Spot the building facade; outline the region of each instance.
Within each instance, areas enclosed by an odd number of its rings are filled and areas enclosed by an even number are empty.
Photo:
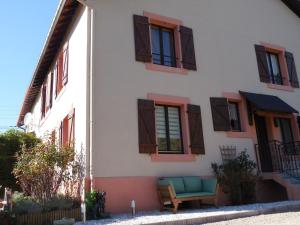
[[[107,210],[113,212],[125,212],[129,210],[131,200],[135,200],[140,211],[158,208],[156,185],[158,177],[187,175],[196,176],[213,176],[211,162],[222,162],[220,146],[235,146],[238,151],[245,151],[258,163],[260,171],[274,179],[273,172],[277,172],[273,146],[284,146],[286,150],[297,151],[300,138],[298,112],[300,108],[300,93],[297,73],[300,69],[300,33],[299,4],[290,4],[290,1],[270,0],[241,1],[237,0],[218,1],[214,0],[165,0],[161,1],[109,0],[96,0],[79,1],[63,0],[60,4],[35,73],[25,98],[18,122],[19,127],[24,124],[24,115],[30,111],[33,119],[26,128],[41,136],[48,132],[54,133],[62,145],[75,140],[76,148],[84,151],[86,158],[86,189],[93,187],[107,192]],[[292,191],[288,192],[289,198],[296,198]]]

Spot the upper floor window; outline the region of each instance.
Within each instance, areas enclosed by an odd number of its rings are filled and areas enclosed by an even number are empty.
[[[181,73],[185,70],[197,70],[194,44],[193,31],[192,29],[181,25],[181,21],[151,13],[144,12],[144,16],[134,15],[134,29],[135,53],[136,61],[142,62],[146,62],[146,69],[150,64],[152,69],[169,72]]]
[[[273,53],[269,52],[267,52],[266,55],[268,66],[268,67],[270,78],[271,83],[276,84],[282,85],[283,83],[281,72],[280,64],[279,62],[279,58],[278,54]]]
[[[255,49],[256,53],[258,69],[260,80],[261,82],[268,83],[268,87],[283,90],[292,90],[292,88],[299,88],[299,84],[297,72],[293,54],[287,51],[282,47],[266,43],[263,43],[263,45],[255,45]]]
[[[158,153],[183,153],[182,133],[181,124],[180,107],[163,105],[156,105],[155,110],[156,129],[156,133],[158,145]]]
[[[152,51],[152,55],[153,63],[156,64],[168,66],[172,67],[176,67],[175,45],[174,38],[174,30],[154,25],[152,25],[151,28],[151,37]]]
[[[57,97],[59,93],[60,93],[63,87],[67,84],[68,80],[68,74],[69,56],[69,50],[68,43],[66,43],[63,48],[61,52],[59,54],[54,70],[55,75],[56,79],[56,87],[55,91]]]
[[[228,102],[229,115],[231,130],[234,131],[241,131],[241,124],[240,119],[239,106],[237,102]]]

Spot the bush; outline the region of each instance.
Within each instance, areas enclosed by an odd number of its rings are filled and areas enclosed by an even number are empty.
[[[106,213],[105,210],[106,192],[101,192],[93,190],[90,192],[86,193],[85,198],[86,209],[87,219],[93,219],[108,218],[110,217],[109,213]]]
[[[230,195],[232,203],[236,205],[250,203],[254,201],[256,195],[255,188],[257,179],[257,175],[255,173],[256,166],[255,162],[251,160],[248,154],[244,150],[239,156],[232,160],[228,160],[227,162],[222,165],[218,165],[215,163],[212,164],[212,167],[224,192]]]
[[[19,215],[19,214],[36,213],[42,212],[42,206],[38,203],[32,198],[28,196],[26,196],[22,193],[14,193],[12,200],[13,202],[13,212]]]
[[[18,130],[12,129],[0,134],[0,191],[0,196],[3,196],[4,192],[4,188],[7,187],[15,191],[21,189],[16,183],[15,177],[12,176],[13,166],[16,161],[15,157],[16,153],[21,152],[22,146],[26,146],[28,148],[32,147],[41,141],[32,134],[29,134]]]
[[[70,209],[74,208],[74,200],[71,198],[60,195],[60,196],[53,197],[53,198],[44,203],[43,207],[44,211],[48,211],[61,210]]]
[[[80,200],[74,199],[67,196],[60,195],[46,201],[42,204],[31,197],[29,196],[25,196],[23,193],[15,192],[12,199],[13,205],[13,213],[19,215],[33,213],[48,212],[58,210],[66,210],[80,207]]]
[[[56,196],[60,188],[62,188],[64,183],[68,181],[72,178],[70,171],[76,171],[72,169],[75,153],[73,148],[66,146],[58,147],[49,140],[37,145],[31,148],[23,148],[17,159],[13,172],[25,194],[30,195],[40,202],[44,202],[48,201]]]

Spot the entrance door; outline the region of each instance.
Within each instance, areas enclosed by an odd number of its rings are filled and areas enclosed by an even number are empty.
[[[282,141],[284,143],[292,143],[293,141],[293,135],[291,125],[291,121],[290,119],[286,119],[280,118],[279,121],[281,133]]]
[[[272,172],[273,170],[272,164],[272,160],[269,143],[268,136],[267,127],[265,117],[261,116],[255,115],[255,121],[257,137],[259,148],[259,154],[262,172]]]
[[[286,152],[288,153],[292,153],[294,150],[294,140],[291,125],[291,120],[286,118],[280,118],[279,121],[280,128],[282,141],[284,147]]]

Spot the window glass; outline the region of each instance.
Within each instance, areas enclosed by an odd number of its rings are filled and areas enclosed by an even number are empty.
[[[229,109],[230,123],[232,131],[241,131],[240,118],[239,114],[238,103],[233,102],[229,102],[228,107],[229,105]]]
[[[156,118],[156,131],[158,143],[158,151],[161,153],[183,153],[182,141],[182,137],[180,113],[180,109],[179,107],[159,105],[156,105],[156,112],[155,110]]]
[[[174,58],[172,44],[173,46],[173,41],[171,37],[172,36],[169,30],[163,30],[163,43],[164,49],[163,47],[164,59],[165,65],[172,66],[174,62],[173,61]]]
[[[171,29],[164,28],[157,26],[152,25],[151,28],[151,33],[152,53],[153,63],[156,64],[174,67],[176,66],[175,52],[174,37],[174,31]]]
[[[168,111],[169,127],[170,145],[170,149],[176,151],[181,151],[181,131],[180,124],[179,109],[174,107],[168,107]]]
[[[160,57],[161,53],[160,46],[160,36],[158,27],[153,27],[152,25],[151,34],[152,50],[153,63],[158,64],[160,64],[161,60]]]
[[[164,107],[162,106],[156,106],[156,111],[155,109],[156,115],[156,132],[158,143],[158,149],[160,150],[167,151],[167,143],[166,128],[165,111]]]
[[[269,72],[271,80],[272,83],[277,84],[283,84],[282,79],[280,67],[278,55],[273,53],[267,53],[267,60]]]

